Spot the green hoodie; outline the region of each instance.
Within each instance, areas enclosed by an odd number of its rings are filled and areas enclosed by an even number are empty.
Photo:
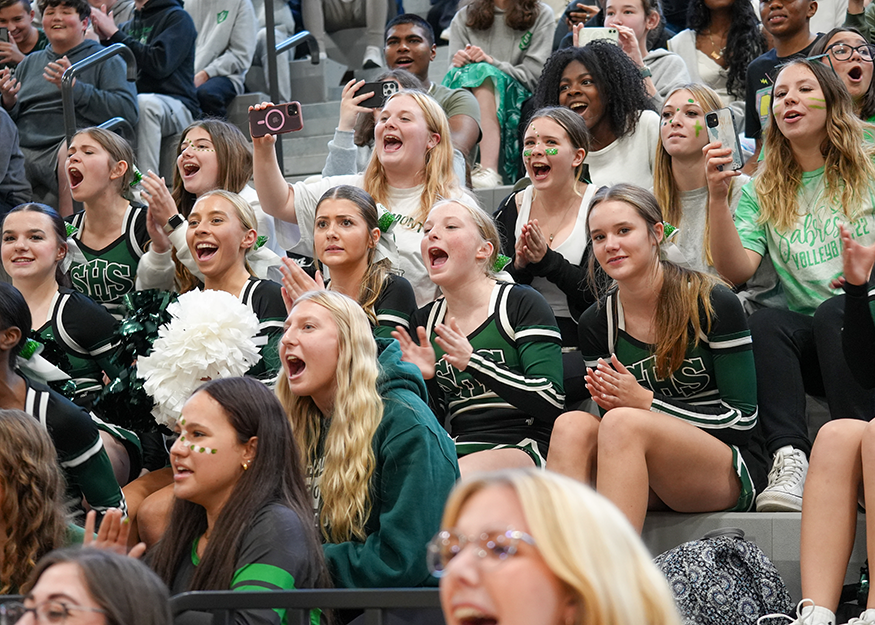
[[[377,338],[378,358],[382,372],[377,384],[385,405],[383,418],[372,440],[377,466],[371,480],[372,509],[366,524],[367,539],[362,543],[351,541],[323,546],[335,586],[351,588],[411,587],[437,584],[426,567],[426,544],[439,529],[444,504],[459,474],[454,444],[427,405],[427,390],[416,365],[401,361],[401,351],[397,340]]]

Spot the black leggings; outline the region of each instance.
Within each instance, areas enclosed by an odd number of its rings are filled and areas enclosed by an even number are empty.
[[[841,333],[844,310],[844,295],[825,300],[811,316],[780,309],[760,309],[749,318],[757,374],[759,419],[769,455],[784,445],[792,445],[808,454],[811,448],[806,417],[806,393],[826,398],[832,418],[853,418],[869,421],[875,414],[875,392],[863,388],[855,379],[843,355]]]

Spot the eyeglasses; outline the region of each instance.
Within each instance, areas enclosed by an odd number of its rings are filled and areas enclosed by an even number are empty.
[[[28,613],[33,613],[36,621],[42,623],[49,623],[53,624],[64,623],[72,611],[85,611],[106,614],[105,610],[98,608],[92,608],[66,604],[58,601],[45,601],[31,608],[27,608],[23,603],[13,601],[0,604],[0,625],[13,625],[21,620]]]
[[[841,61],[849,60],[855,51],[859,54],[862,60],[872,62],[875,55],[875,45],[869,43],[865,43],[855,47],[841,42],[832,44],[826,48],[835,59]]]
[[[535,541],[529,534],[509,528],[507,531],[485,532],[477,536],[467,537],[453,530],[442,530],[435,535],[427,546],[427,564],[430,571],[435,577],[441,577],[444,573],[449,562],[456,556],[463,551],[467,543],[475,546],[474,554],[479,558],[496,562],[504,561],[517,553],[520,541],[535,547]]]

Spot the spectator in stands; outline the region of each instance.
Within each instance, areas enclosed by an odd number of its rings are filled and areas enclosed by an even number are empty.
[[[92,8],[86,0],[42,0],[40,7],[50,44],[46,49],[29,54],[18,66],[13,77],[8,69],[0,70],[0,91],[3,105],[19,128],[22,151],[25,157],[25,171],[33,189],[35,197],[58,203],[59,212],[63,215],[72,214],[72,200],[63,163],[66,155],[65,132],[60,86],[63,72],[73,64],[103,49],[100,44],[84,38]],[[139,118],[134,84],[127,81],[125,62],[119,57],[113,57],[105,62],[87,69],[78,76],[73,87],[77,126],[95,126],[115,116],[121,116],[133,124]]]
[[[396,17],[386,26],[384,52],[387,66],[391,69],[404,69],[415,75],[421,82],[424,90],[438,101],[448,118],[452,142],[457,155],[467,159],[471,151],[480,139],[480,109],[476,99],[471,92],[463,88],[451,89],[433,82],[429,78],[430,64],[436,56],[435,34],[428,22],[414,14],[405,13]]]
[[[689,11],[690,26],[669,40],[668,49],[680,55],[685,62],[693,83],[702,83],[717,92],[723,105],[732,107],[736,120],[736,128],[740,130],[743,126],[747,66],[765,51],[765,43],[756,14],[750,2],[743,0],[720,3],[707,2],[703,0],[691,0]]]
[[[529,284],[543,295],[551,306],[562,336],[564,379],[567,406],[575,405],[588,396],[583,379],[585,371],[578,347],[577,319],[596,299],[584,283],[586,262],[589,256],[588,240],[585,233],[586,215],[596,187],[581,180],[584,159],[589,147],[589,133],[582,118],[566,107],[549,107],[535,112],[525,133],[523,145],[523,159],[531,185],[512,193],[502,201],[493,217],[499,228],[502,241],[502,254],[514,259],[507,269],[516,282]]]
[[[682,251],[691,268],[697,271],[715,273],[709,242],[710,223],[708,209],[708,191],[705,156],[702,150],[710,142],[706,128],[705,115],[722,107],[719,95],[713,89],[701,84],[689,84],[671,91],[661,110],[662,119],[654,170],[653,190],[667,222],[678,229],[672,240]],[[733,215],[741,197],[741,188],[749,179],[745,174],[732,179],[729,191],[730,209]]]
[[[872,42],[875,37],[875,9],[869,9],[869,6],[862,0],[848,0],[847,13],[844,25],[848,27],[853,27],[863,35],[867,41]]]
[[[44,49],[48,44],[48,39],[42,30],[33,25],[34,13],[29,0],[0,0],[0,28],[6,28],[8,32],[8,41],[0,41],[0,68],[15,68],[25,56],[31,52]]]
[[[358,187],[342,185],[326,191],[317,205],[314,235],[314,254],[321,264],[330,269],[330,288],[359,302],[374,328],[375,337],[391,338],[391,333],[398,325],[409,327],[410,316],[417,310],[414,291],[407,280],[392,272],[392,262],[377,250],[381,236],[390,234],[381,232],[380,212],[372,197]],[[289,310],[294,301],[305,292],[326,287],[319,274],[315,281],[294,261],[286,258],[283,272],[286,301]]]
[[[40,560],[25,588],[26,594],[22,603],[4,604],[8,621],[21,623],[74,622],[86,625],[172,625],[172,619],[167,588],[145,564],[136,559],[101,549],[87,548],[70,548],[54,551]],[[28,611],[33,615],[31,620],[26,619]]]
[[[590,180],[596,187],[624,182],[650,186],[659,132],[659,118],[647,93],[640,73],[628,56],[615,44],[604,40],[591,42],[585,46],[561,49],[552,55],[545,66],[534,99],[536,108],[559,105],[569,107],[584,118],[591,135],[591,149],[584,162],[588,165]]]
[[[384,39],[384,27],[388,18],[396,13],[395,1],[385,0],[360,0],[353,2],[342,0],[302,0],[302,15],[305,29],[309,31],[318,42],[320,52],[325,50],[325,40],[326,32],[331,33],[349,28],[364,27],[365,31],[363,40],[366,45],[361,65],[362,69],[373,69],[384,67],[381,49]]]
[[[136,6],[135,0],[89,0],[93,10],[101,11],[111,16],[117,27],[126,22],[132,19]]]
[[[280,348],[283,371],[277,383],[277,393],[291,421],[295,439],[304,456],[305,472],[310,476],[311,500],[316,502],[318,524],[324,543],[323,547],[335,585],[343,587],[396,587],[428,585],[430,581],[423,545],[438,528],[441,508],[459,473],[452,444],[426,404],[426,388],[415,366],[401,360],[401,352],[394,340],[374,339],[368,317],[357,302],[336,292],[321,289],[298,297],[289,315]]]
[[[71,542],[79,542],[69,535],[66,516],[64,477],[58,464],[56,452],[50,436],[35,418],[23,411],[3,409],[0,413],[0,518],[0,551],[3,559],[0,568],[0,595],[16,595],[29,577],[34,563],[51,550]]]
[[[639,70],[648,93],[658,106],[671,90],[688,82],[690,78],[682,58],[675,54],[661,48],[649,49],[648,40],[650,33],[660,26],[661,14],[658,0],[607,0],[605,10],[605,26],[618,29],[620,45]]]
[[[35,379],[33,370],[27,374],[29,359],[19,358],[31,326],[31,315],[27,303],[19,291],[9,284],[0,282],[0,338],[0,408],[24,410],[44,424],[52,438],[67,482],[67,496],[79,504],[84,496],[91,508],[101,513],[112,507],[125,511],[125,502],[94,420],[86,411]]]
[[[580,348],[588,367],[587,386],[600,411],[598,416],[584,412],[568,412],[557,419],[551,442],[550,469],[589,483],[597,480],[599,492],[616,504],[640,533],[648,509],[667,507],[678,512],[751,511],[757,490],[765,480],[764,462],[756,455],[757,445],[752,439],[757,420],[754,362],[746,316],[736,296],[715,277],[683,267],[664,258],[664,224],[661,210],[652,193],[630,184],[599,189],[588,214],[588,230],[593,242],[593,257],[618,288],[605,291],[601,302],[590,307],[579,320]]]
[[[256,34],[255,15],[251,0],[186,0],[185,9],[192,17],[198,33],[194,65],[194,81],[201,110],[204,116],[226,118],[227,107],[234,97],[244,92],[244,83],[246,72],[252,64],[256,45]]]
[[[522,104],[535,90],[540,72],[551,50],[554,22],[552,8],[538,0],[512,0],[498,4],[493,0],[476,0],[458,11],[451,24],[449,51],[451,57],[450,68],[442,83],[445,87],[471,89],[479,104],[482,135],[480,146],[480,167],[473,172],[471,180],[473,188],[488,188],[515,182],[518,177],[520,165],[518,129]]]
[[[867,41],[860,32],[852,27],[835,28],[822,36],[812,49],[811,54],[816,57],[828,52],[828,59],[824,58],[821,62],[829,63],[845,85],[852,98],[855,112],[861,119],[870,123],[875,123],[875,81],[873,81],[873,57],[875,57],[875,46]]]
[[[84,209],[71,216],[70,221],[75,230],[71,235],[81,253],[72,260],[70,275],[74,288],[100,303],[120,320],[124,312],[123,297],[134,290],[139,261],[148,247],[149,237],[146,225],[147,212],[145,208],[130,200],[130,186],[135,178],[133,149],[124,139],[112,132],[101,128],[94,127],[81,130],[74,135],[67,153],[65,167],[73,198],[82,203]]]
[[[762,133],[765,123],[769,119],[772,103],[770,98],[777,68],[797,57],[808,57],[818,38],[810,29],[809,21],[817,10],[818,4],[815,0],[768,0],[760,3],[760,15],[763,27],[770,36],[774,47],[752,61],[748,66],[746,76],[745,134],[748,138],[757,140],[754,153],[745,165],[744,173],[752,175],[756,169],[760,152],[763,144]]]
[[[847,223],[861,245],[875,242],[875,157],[845,86],[827,64],[796,59],[778,72],[770,100],[769,118],[765,131],[765,156],[756,176],[745,186],[733,221],[726,195],[732,178],[739,174],[724,167],[731,159],[728,149],[706,146],[710,229],[709,243],[715,267],[731,284],[742,284],[754,274],[767,251],[786,296],[787,308],[765,308],[749,317],[757,368],[758,403],[767,452],[773,456],[768,488],[757,497],[758,510],[800,510],[810,448],[805,408],[805,392],[826,397],[832,418],[856,418],[867,422],[875,412],[875,394],[857,384],[840,351],[844,298],[836,297],[829,283],[842,274],[841,244],[837,223]]]
[[[432,301],[437,295],[437,289],[430,279],[420,252],[423,221],[438,198],[455,198],[467,195],[460,185],[452,166],[452,148],[446,116],[435,100],[422,92],[402,91],[389,98],[378,119],[375,130],[376,147],[364,174],[330,177],[314,183],[300,182],[290,186],[285,180],[276,162],[273,136],[254,139],[254,174],[255,186],[265,212],[274,216],[280,242],[287,249],[295,248],[312,255],[312,238],[316,204],[326,190],[340,184],[350,184],[364,189],[378,202],[384,204],[397,222],[393,230],[397,251],[390,257],[398,272],[410,282],[420,306]]]
[[[440,531],[428,545],[429,566],[440,579],[441,602],[447,625],[462,625],[473,620],[499,622],[510,625],[537,623],[548,625],[608,625],[622,623],[642,625],[679,625],[681,621],[666,579],[653,564],[650,554],[614,505],[585,486],[553,473],[526,469],[482,474],[463,480],[454,488],[446,505]]]
[[[266,24],[264,0],[253,0],[253,5],[256,13],[258,30],[257,35],[253,66],[260,66],[264,73],[265,82],[269,90],[269,78],[267,74],[268,63],[266,41]],[[295,18],[292,11],[290,2],[274,2],[275,43],[280,43],[295,33]],[[292,51],[287,51],[277,56],[278,92],[282,101],[291,101],[290,70],[289,65],[292,59]],[[327,58],[324,48],[320,48],[320,59]]]
[[[140,111],[140,118],[137,128],[138,163],[143,171],[159,172],[162,139],[179,133],[196,117],[201,115],[194,84],[194,63],[197,32],[191,16],[184,10],[182,0],[138,0],[133,19],[119,27],[105,13],[94,11],[92,19],[95,31],[104,43],[123,43],[133,52],[137,62],[137,100]]]
[[[313,521],[312,500],[306,488],[300,455],[282,406],[264,384],[249,378],[225,378],[204,383],[185,404],[177,426],[179,437],[171,448],[175,501],[170,521],[161,542],[152,550],[150,564],[174,594],[194,590],[282,590],[327,587],[329,580]],[[285,615],[283,610],[243,611],[236,617],[242,623],[281,623]]]
[[[16,205],[30,201],[33,197],[30,185],[26,178],[24,157],[20,148],[18,128],[5,110],[0,109],[0,147],[0,170],[0,214],[4,214]]]
[[[454,438],[462,474],[512,467],[543,466],[553,422],[564,409],[563,370],[559,332],[553,312],[542,295],[530,287],[502,281],[495,277],[500,244],[497,228],[488,214],[475,206],[449,200],[436,204],[424,224],[421,250],[431,278],[441,289],[443,297],[419,309],[412,319],[409,333],[398,330],[392,335],[400,341],[405,360],[416,364],[429,386],[429,394],[438,407],[439,417]]]

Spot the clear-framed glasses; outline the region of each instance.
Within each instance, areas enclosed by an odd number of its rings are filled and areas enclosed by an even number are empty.
[[[845,61],[850,59],[855,51],[858,53],[863,61],[872,62],[875,57],[875,45],[870,43],[866,43],[856,46],[852,46],[848,44],[839,42],[829,45],[826,49],[837,61]]]
[[[465,536],[453,530],[442,530],[435,535],[427,546],[427,564],[430,571],[435,577],[441,577],[444,573],[449,562],[469,544],[474,545],[474,552],[477,557],[488,561],[501,562],[516,554],[521,541],[535,547],[535,541],[528,533],[509,528],[505,531],[499,531],[485,532],[477,536]]]
[[[13,625],[21,620],[28,613],[33,613],[37,623],[63,624],[73,611],[84,611],[100,613],[107,613],[102,609],[71,605],[55,600],[42,602],[31,608],[26,607],[23,603],[16,601],[7,602],[0,604],[0,625]]]

